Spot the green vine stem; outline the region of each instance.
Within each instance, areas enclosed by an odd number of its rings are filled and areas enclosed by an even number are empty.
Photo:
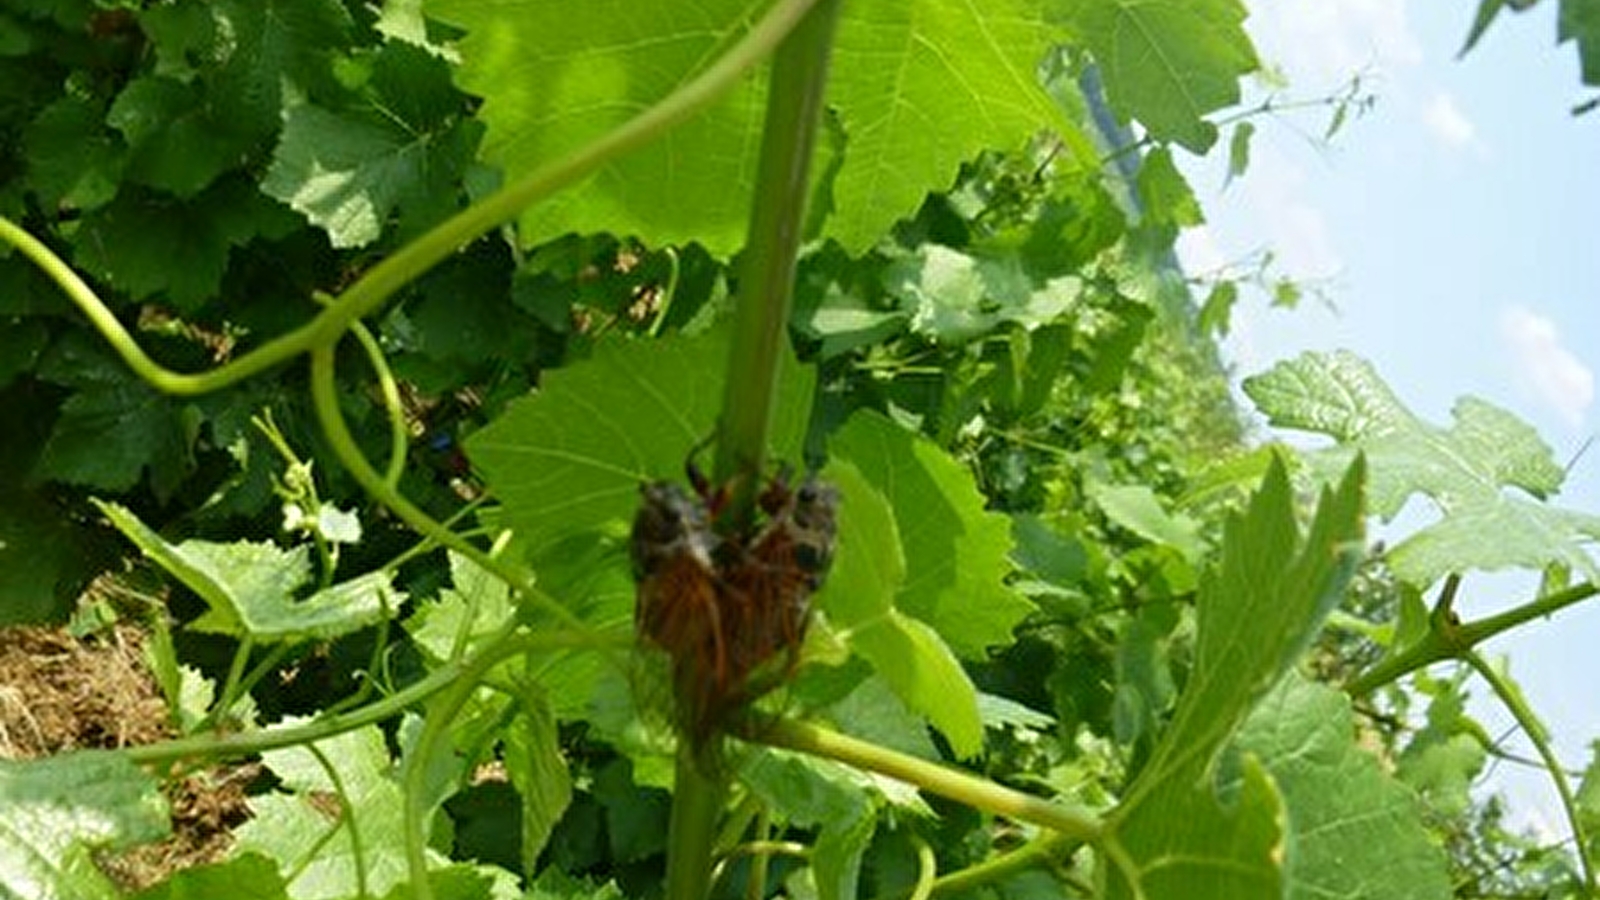
[[[336,831],[342,826],[348,829],[352,854],[352,866],[355,876],[358,897],[369,897],[366,858],[355,809],[337,769],[328,758],[326,753],[314,744],[307,744],[304,749],[311,754],[330,781],[340,809],[340,819],[332,827]]]
[[[1535,619],[1546,617],[1600,593],[1600,584],[1585,582],[1541,597],[1505,612],[1467,623],[1458,622],[1449,613],[1448,598],[1454,596],[1448,579],[1445,586],[1450,592],[1442,596],[1439,606],[1446,614],[1431,614],[1427,633],[1399,652],[1381,661],[1346,685],[1345,692],[1353,698],[1363,697],[1411,672],[1447,659],[1463,659],[1475,647],[1493,637]],[[1459,576],[1451,577],[1459,584]]]
[[[1029,795],[958,770],[886,748],[808,723],[776,719],[762,719],[742,733],[747,740],[827,758],[903,781],[922,789],[987,812],[1049,829],[1068,841],[1078,844],[1101,844],[1108,833],[1104,822],[1091,812]]]
[[[1526,702],[1519,689],[1474,651],[1468,649],[1462,657],[1488,684],[1534,746],[1556,789],[1569,825],[1583,874],[1583,897],[1592,897],[1596,885],[1588,838],[1579,815],[1576,802],[1566,771],[1556,757],[1543,724]]]
[[[118,751],[137,765],[162,766],[193,759],[216,759],[252,755],[284,747],[307,744],[394,718],[462,680],[475,681],[501,661],[518,654],[590,647],[592,641],[587,635],[561,631],[527,633],[509,629],[489,641],[481,650],[457,662],[444,664],[417,681],[384,698],[342,714],[327,715],[307,723],[225,735],[198,735],[128,748]]]
[[[1045,832],[1022,846],[968,867],[935,878],[929,886],[928,896],[971,891],[1033,869],[1052,867],[1075,847],[1075,842],[1053,832]],[[905,889],[896,894],[883,896],[878,900],[899,900],[910,897],[913,889]]]
[[[779,0],[734,46],[698,75],[627,122],[593,142],[517,180],[430,230],[369,270],[336,301],[307,324],[271,340],[239,358],[204,373],[184,374],[164,368],[147,356],[94,291],[46,245],[9,220],[0,216],[0,239],[18,248],[60,286],[136,374],[161,391],[188,396],[221,389],[338,339],[353,321],[368,315],[405,285],[467,244],[537,202],[591,174],[609,162],[643,146],[706,108],[770,55],[818,0]]]
[[[785,350],[795,268],[809,187],[808,171],[819,125],[838,0],[820,0],[777,49],[773,62],[749,229],[740,264],[733,338],[722,403],[714,471],[717,481],[732,486],[727,526],[740,529],[750,521],[766,450],[781,356]],[[727,798],[727,774],[703,758],[703,749],[680,734],[669,828],[666,891],[667,900],[705,900],[712,882],[717,823]]]

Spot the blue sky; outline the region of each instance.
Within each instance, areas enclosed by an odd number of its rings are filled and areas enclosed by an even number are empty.
[[[1506,407],[1537,428],[1565,464],[1597,430],[1596,373],[1600,360],[1600,111],[1575,119],[1569,109],[1583,98],[1574,47],[1555,45],[1555,3],[1546,1],[1524,15],[1503,14],[1473,52],[1457,59],[1475,3],[1425,3],[1414,0],[1321,0],[1313,3],[1253,2],[1248,26],[1265,62],[1284,71],[1295,99],[1331,94],[1359,71],[1378,103],[1326,145],[1319,142],[1326,110],[1259,119],[1247,176],[1225,187],[1221,160],[1191,161],[1188,170],[1209,222],[1184,237],[1179,250],[1190,273],[1204,273],[1270,248],[1281,273],[1318,286],[1332,306],[1309,298],[1295,311],[1269,309],[1263,296],[1246,297],[1237,308],[1225,352],[1241,377],[1307,350],[1347,348],[1367,357],[1413,411],[1438,424],[1448,424],[1451,405],[1467,393]],[[1600,603],[1595,602],[1487,646],[1491,656],[1509,654],[1512,672],[1553,730],[1565,761],[1581,768],[1600,729],[1600,710],[1592,686],[1600,683]],[[1544,784],[1501,768],[1494,782],[1512,797],[1522,822],[1563,834],[1553,795]],[[1527,600],[1533,584],[1526,578],[1483,576],[1466,580],[1460,607],[1471,617]],[[1579,458],[1557,503],[1600,514],[1600,448]],[[1510,721],[1483,702],[1474,705],[1492,732]],[[1425,523],[1428,510],[1414,503],[1401,519]]]

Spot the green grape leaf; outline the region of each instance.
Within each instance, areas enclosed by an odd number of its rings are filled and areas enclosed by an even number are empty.
[[[1414,733],[1396,761],[1396,776],[1409,785],[1435,810],[1446,816],[1463,816],[1472,806],[1472,785],[1487,763],[1488,740],[1481,728],[1465,711],[1465,696],[1461,688],[1464,670],[1455,680],[1437,681],[1419,675],[1418,686],[1421,691],[1432,695],[1426,714],[1426,725]]]
[[[878,239],[896,219],[912,214],[928,192],[949,184],[961,163],[990,147],[1019,147],[1040,128],[1072,129],[1038,84],[1035,72],[1053,33],[1028,0],[991,0],[980,10],[962,3],[873,1],[843,5],[827,96],[848,139],[832,178],[832,214],[823,230],[854,253]],[[428,14],[465,30],[458,81],[466,91],[485,97],[486,157],[509,172],[527,172],[573,152],[660,100],[730,45],[765,4],[742,0],[704,0],[693,5],[643,5],[613,0],[589,4],[580,18],[559,5],[543,4],[515,10],[484,0],[431,0]],[[752,193],[765,87],[754,77],[743,79],[710,109],[524,216],[523,239],[533,245],[568,232],[637,234],[652,245],[698,241],[717,254],[731,254],[742,242]]]
[[[214,900],[223,896],[233,900],[289,900],[276,864],[259,854],[245,853],[224,862],[180,869],[168,880],[134,895],[132,900]]]
[[[847,644],[869,662],[907,706],[928,719],[945,734],[957,756],[971,757],[981,750],[983,735],[975,688],[939,633],[927,624],[902,612],[894,604],[905,582],[906,565],[894,511],[883,495],[851,464],[839,456],[826,470],[826,477],[841,490],[839,549],[832,572],[817,601],[834,626],[843,630]]]
[[[830,440],[830,453],[856,466],[869,484],[889,499],[902,545],[907,575],[894,603],[903,612],[932,626],[961,658],[982,659],[990,648],[1011,643],[1013,629],[1034,607],[1004,583],[1012,568],[1009,558],[1012,547],[1009,519],[1001,514],[988,512],[970,473],[930,441],[904,429],[882,415],[864,411],[853,416]]]
[[[819,900],[850,900],[857,897],[861,860],[877,823],[879,803],[864,785],[861,775],[829,761],[763,748],[741,767],[740,780],[777,815],[796,827],[821,829],[811,855]]]
[[[405,597],[391,586],[389,573],[377,570],[331,586],[297,602],[293,595],[311,580],[308,548],[303,545],[287,551],[269,543],[238,542],[223,544],[194,539],[172,545],[122,506],[96,499],[95,504],[139,549],[206,602],[210,610],[188,626],[194,630],[250,638],[262,643],[289,642],[337,637],[374,624],[399,606]]]
[[[329,48],[348,46],[352,22],[346,7],[337,0],[218,0],[201,5],[165,4],[140,12],[140,26],[150,37],[156,52],[157,72],[185,82],[197,76],[206,84],[210,107],[228,131],[263,138],[277,131],[286,93],[327,79]]]
[[[1422,587],[1451,572],[1566,565],[1590,578],[1600,578],[1600,569],[1582,544],[1600,539],[1600,516],[1559,508],[1540,501],[1559,489],[1565,474],[1535,430],[1510,413],[1477,398],[1464,397],[1454,406],[1454,425],[1447,429],[1425,422],[1406,408],[1366,361],[1348,352],[1306,354],[1244,381],[1244,389],[1273,425],[1331,435],[1341,445],[1308,455],[1325,472],[1339,468],[1358,452],[1368,455],[1372,469],[1371,500],[1374,511],[1387,520],[1394,516],[1414,492],[1429,496],[1443,515],[1439,521],[1410,535],[1390,549],[1389,562],[1398,577]],[[1520,487],[1522,495],[1504,490]]]
[[[406,629],[417,646],[436,664],[470,653],[502,630],[515,614],[508,587],[505,582],[485,571],[475,563],[450,551],[449,561],[454,589],[443,589],[436,600],[420,600],[415,611],[406,621]]]
[[[293,221],[288,211],[260,194],[246,177],[220,179],[188,202],[149,191],[123,189],[114,201],[87,214],[74,240],[74,262],[136,300],[163,293],[180,311],[190,311],[215,298],[228,263],[230,248],[241,246],[258,235],[270,235],[282,229],[284,220]]]
[[[562,753],[556,720],[548,704],[540,696],[525,699],[510,727],[503,731],[504,760],[512,782],[521,799],[521,855],[523,872],[530,875],[536,871],[539,856],[572,799],[572,779]]]
[[[186,83],[156,75],[147,75],[130,81],[111,106],[106,122],[122,134],[128,146],[127,179],[171,192],[181,198],[193,197],[225,171],[237,167],[249,156],[258,136],[231,130],[225,109],[213,103],[200,83]]]
[[[1261,759],[1285,799],[1287,844],[1293,849],[1285,856],[1284,878],[1288,900],[1316,900],[1329,897],[1359,897],[1368,900],[1443,900],[1453,896],[1444,856],[1424,826],[1415,794],[1383,772],[1376,759],[1356,746],[1349,701],[1342,693],[1307,681],[1292,672],[1255,709],[1237,734],[1236,747]]]
[[[1254,123],[1247,120],[1239,123],[1234,127],[1229,144],[1229,153],[1227,181],[1244,176],[1249,166],[1251,145],[1255,129]],[[1332,132],[1337,126],[1330,126],[1330,132],[1325,136],[1331,138]]]
[[[1199,522],[1181,513],[1169,513],[1163,507],[1160,500],[1149,487],[1142,485],[1111,485],[1089,479],[1084,492],[1101,510],[1110,521],[1148,541],[1173,548],[1191,563],[1199,563],[1203,553]]]
[[[120,849],[162,838],[169,831],[168,808],[154,779],[117,753],[89,751],[29,761],[0,760],[0,897],[34,900],[113,900],[121,895],[91,859],[92,849]]]
[[[658,340],[615,340],[598,343],[589,359],[544,374],[540,392],[509,404],[502,416],[469,438],[466,450],[504,504],[504,524],[514,529],[535,557],[561,539],[613,522],[630,520],[637,506],[640,485],[649,480],[678,477],[689,451],[714,433],[728,357],[728,331],[723,327],[702,335]],[[802,367],[784,350],[770,447],[776,458],[797,461],[807,425],[815,375],[810,367]]]
[[[85,96],[69,95],[56,101],[38,114],[25,133],[28,174],[33,190],[38,191],[40,204],[46,208],[69,207],[84,211],[97,208],[110,201],[116,194],[125,162],[125,150],[103,126],[105,111],[102,103]]]
[[[835,214],[824,230],[853,253],[863,251],[879,238],[895,220],[912,214],[928,192],[949,186],[962,163],[989,149],[1017,149],[1041,129],[1075,135],[1077,128],[1063,116],[1040,84],[1036,69],[1059,34],[1031,0],[987,0],[982,5],[931,0],[865,0],[843,4],[828,87],[828,103],[837,111],[847,139],[843,161],[831,187]]]
[[[1592,0],[1561,0],[1558,19],[1558,43],[1574,41],[1579,56],[1581,76],[1584,84],[1600,87],[1600,5]]]
[[[1008,321],[1032,329],[1058,318],[1076,304],[1082,292],[1082,284],[1076,277],[1062,276],[1036,286],[1024,268],[1023,260],[1015,253],[974,256],[936,244],[926,244],[889,266],[884,275],[886,289],[910,315],[910,329],[944,343],[962,343],[987,334]]]
[[[1203,117],[1240,101],[1239,78],[1259,67],[1255,51],[1242,25],[1248,11],[1240,0],[1096,0],[1069,5],[1068,22],[1098,64],[1109,101],[1122,120],[1136,119],[1158,140],[1173,141],[1198,154],[1204,154],[1217,139],[1217,128]]]
[[[262,753],[263,763],[279,777],[286,792],[254,796],[250,801],[253,817],[235,831],[237,851],[259,853],[277,861],[282,872],[289,873],[288,894],[295,900],[341,900],[359,895],[356,865],[363,865],[368,894],[383,895],[409,877],[404,848],[405,798],[381,730],[371,726],[330,737],[309,746],[295,746]],[[443,800],[441,785],[425,805],[429,812]],[[337,781],[331,778],[324,761],[337,773]],[[429,855],[436,862],[443,861],[430,850]]]
[[[273,164],[261,186],[264,192],[287,203],[329,234],[334,247],[361,247],[376,241],[396,211],[409,212],[411,207],[430,208],[439,196],[453,196],[477,139],[474,127],[463,125],[439,134],[415,133],[401,124],[331,112],[305,102],[286,111],[284,131],[276,149]]]
[[[1204,223],[1204,216],[1190,186],[1174,162],[1170,148],[1158,147],[1145,155],[1140,164],[1137,185],[1137,191],[1144,221],[1155,225],[1183,228]]]
[[[119,493],[133,488],[147,471],[157,495],[166,499],[195,466],[183,402],[160,393],[138,380],[91,384],[69,397],[60,409],[62,413],[40,453],[33,472],[34,476]]]
[[[483,157],[509,173],[526,173],[575,151],[649,107],[703,67],[731,43],[764,4],[747,0],[702,0],[690,6],[591,0],[580,17],[562,4],[528,4],[512,9],[488,0],[428,0],[427,15],[465,30],[457,81],[465,91],[485,98],[479,118],[487,127]],[[634,234],[651,244],[674,244],[697,240],[715,252],[730,254],[743,242],[754,177],[753,157],[762,124],[763,85],[747,77],[715,106],[656,141],[610,165],[585,182],[527,211],[521,221],[523,241],[531,247],[569,232]]]
[[[1217,755],[1253,706],[1299,656],[1341,596],[1363,552],[1362,464],[1358,459],[1336,489],[1325,489],[1309,530],[1303,535],[1295,521],[1293,497],[1284,465],[1275,461],[1245,512],[1231,515],[1226,524],[1220,565],[1204,573],[1199,591],[1195,661],[1167,729],[1113,816],[1113,833],[1107,847],[1111,898],[1181,896],[1198,900],[1244,900],[1281,897],[1285,837],[1280,828],[1283,802],[1257,756],[1245,755],[1239,762],[1235,794],[1226,806],[1216,792]]]

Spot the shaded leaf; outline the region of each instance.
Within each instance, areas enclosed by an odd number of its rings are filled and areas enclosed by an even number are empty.
[[[740,779],[776,813],[796,827],[821,829],[811,859],[820,900],[850,900],[857,897],[861,860],[876,825],[879,804],[856,773],[830,761],[764,748],[741,767]]]
[[[0,897],[33,900],[111,900],[121,895],[91,859],[90,850],[124,848],[165,837],[169,827],[167,806],[154,779],[117,753],[93,751],[67,754],[28,762],[0,759]]]
[[[1443,518],[1417,531],[1393,547],[1388,560],[1397,576],[1424,587],[1447,573],[1517,567],[1539,569],[1554,564],[1569,566],[1591,578],[1600,577],[1600,568],[1582,545],[1600,539],[1600,517],[1539,502],[1559,489],[1565,474],[1535,430],[1504,409],[1472,397],[1462,398],[1454,407],[1454,424],[1448,430],[1424,421],[1406,408],[1366,361],[1348,352],[1306,354],[1244,381],[1244,389],[1273,425],[1327,434],[1342,445],[1308,455],[1324,472],[1335,471],[1358,452],[1368,455],[1372,470],[1370,494],[1374,511],[1389,520],[1413,493],[1430,496]]]
[[[188,626],[194,630],[250,638],[263,643],[334,638],[373,624],[398,607],[404,597],[391,586],[389,572],[374,571],[314,593],[303,601],[294,600],[294,594],[310,580],[311,571],[307,546],[303,545],[287,551],[269,543],[237,542],[222,544],[199,540],[170,544],[121,505],[95,500],[97,507],[143,552],[207,603],[209,611]]]

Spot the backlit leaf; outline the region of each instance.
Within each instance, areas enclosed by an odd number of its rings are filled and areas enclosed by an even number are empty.
[[[1240,101],[1239,78],[1259,67],[1255,51],[1242,26],[1247,12],[1240,0],[1095,0],[1070,4],[1069,25],[1081,36],[1100,68],[1110,103],[1124,121],[1136,118],[1156,139],[1174,141],[1196,153],[1205,153],[1217,139],[1217,129],[1204,117]]]
[[[1249,900],[1281,897],[1286,836],[1282,829],[1283,801],[1257,756],[1240,759],[1233,797],[1225,805],[1217,791],[1217,755],[1260,697],[1298,657],[1342,594],[1362,553],[1362,465],[1355,464],[1336,490],[1325,490],[1307,534],[1297,527],[1287,473],[1280,461],[1272,466],[1246,512],[1228,517],[1220,565],[1204,574],[1199,592],[1195,661],[1166,732],[1114,814],[1113,852],[1108,853],[1111,897],[1183,897],[1195,900]]]
[[[1404,406],[1367,361],[1347,352],[1306,354],[1245,380],[1244,389],[1274,426],[1324,433],[1340,441],[1340,446],[1308,454],[1324,473],[1339,470],[1357,451],[1367,455],[1372,469],[1370,496],[1374,511],[1386,519],[1394,517],[1412,494],[1428,495],[1442,515],[1439,521],[1413,533],[1392,548],[1388,560],[1396,575],[1424,587],[1447,573],[1520,567],[1540,570],[1551,564],[1567,565],[1591,578],[1600,577],[1600,569],[1584,545],[1600,539],[1600,516],[1556,507],[1542,501],[1559,489],[1565,474],[1535,430],[1510,413],[1475,397],[1464,397],[1455,405],[1453,426],[1444,429],[1421,419]]]
[[[617,340],[600,342],[589,359],[544,374],[541,391],[508,405],[503,415],[469,439],[466,450],[504,504],[504,523],[514,529],[536,555],[560,539],[613,522],[630,521],[637,506],[641,483],[659,478],[679,479],[690,450],[714,433],[727,362],[728,334],[724,327],[700,336],[655,340]],[[770,447],[775,458],[797,462],[809,414],[814,372],[784,353]]]

